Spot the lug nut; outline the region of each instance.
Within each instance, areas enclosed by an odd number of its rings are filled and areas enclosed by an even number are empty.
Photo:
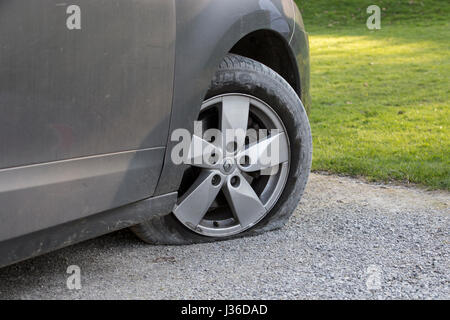
[[[215,175],[214,177],[213,175],[212,181],[212,185],[214,186],[218,186],[221,182],[221,177],[219,175]]]
[[[240,183],[240,178],[237,176],[233,176],[235,177],[232,177],[230,181],[231,185],[235,188],[239,187]]]

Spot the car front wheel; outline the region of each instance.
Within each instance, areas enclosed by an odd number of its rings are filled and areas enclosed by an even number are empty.
[[[312,149],[311,130],[306,112],[300,99],[288,83],[279,75],[261,63],[241,56],[229,54],[221,64],[214,77],[200,112],[199,120],[206,134],[198,139],[198,144],[208,150],[208,155],[202,154],[202,162],[190,161],[191,165],[184,175],[179,192],[179,200],[172,214],[152,219],[132,228],[135,233],[146,242],[156,244],[185,244],[220,240],[249,235],[253,235],[282,227],[296,208],[304,191],[311,167]],[[233,135],[234,139],[229,140],[228,131],[240,132],[244,134]],[[221,132],[222,136],[216,136],[212,132]]]

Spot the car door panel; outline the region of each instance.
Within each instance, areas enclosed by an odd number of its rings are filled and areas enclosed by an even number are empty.
[[[0,168],[47,162],[77,157],[161,146],[165,145],[167,136],[166,128],[169,121],[171,97],[171,84],[173,80],[173,40],[174,35],[173,8],[170,1],[162,0],[143,1],[139,0],[79,0],[75,2],[81,7],[81,30],[68,30],[66,24],[66,6],[58,6],[55,0],[28,1],[24,0],[1,0],[0,5],[0,136]]]
[[[0,0],[0,205],[0,240],[41,229],[149,197],[153,194],[160,172],[167,140],[171,109],[174,59],[175,23],[174,1],[165,0],[79,0],[72,2],[80,8],[81,29],[68,30],[67,19],[71,16],[67,12],[68,4],[52,0],[29,1],[25,0]],[[10,227],[21,224],[25,220],[27,227]]]
[[[162,158],[165,149],[163,147],[73,159],[0,170],[0,201],[1,205],[0,224],[0,242],[83,218],[112,208],[116,208],[148,197],[153,194],[158,180],[162,164]]]

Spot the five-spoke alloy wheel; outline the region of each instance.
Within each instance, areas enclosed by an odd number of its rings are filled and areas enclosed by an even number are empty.
[[[203,137],[194,136],[187,161],[194,169],[195,173],[187,174],[192,183],[184,193],[174,211],[175,216],[187,227],[193,231],[207,236],[224,237],[240,233],[255,225],[268,213],[279,198],[285,186],[289,169],[289,142],[283,123],[271,107],[255,97],[241,94],[226,94],[209,99],[202,104],[200,121],[209,127]],[[208,131],[212,132],[217,128],[218,135],[208,135]]]

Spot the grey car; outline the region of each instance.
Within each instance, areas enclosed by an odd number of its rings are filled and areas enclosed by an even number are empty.
[[[70,4],[51,0],[0,0],[0,267],[129,226],[143,240],[152,244],[182,245],[254,235],[282,227],[300,201],[311,167],[312,145],[308,114],[310,104],[309,85],[309,46],[300,11],[292,0],[73,0]],[[190,133],[188,148],[181,148],[183,133]],[[270,161],[260,161],[263,153],[276,145],[277,152],[265,153]],[[244,132],[227,139],[224,131]]]

